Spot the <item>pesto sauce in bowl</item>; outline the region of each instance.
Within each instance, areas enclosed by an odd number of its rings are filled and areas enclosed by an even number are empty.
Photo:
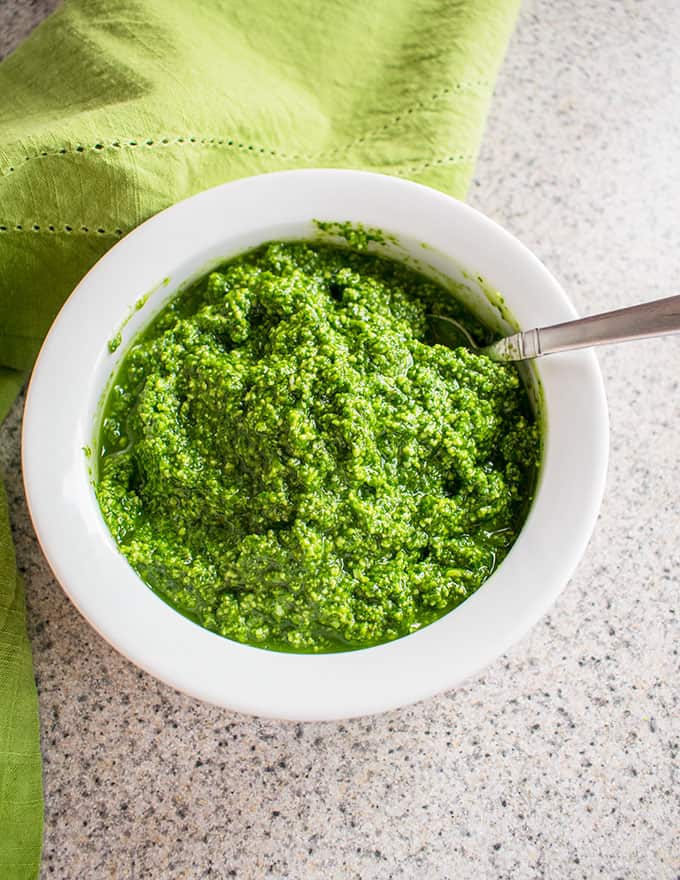
[[[143,580],[169,604],[204,627],[236,641],[276,650],[311,652],[349,650],[383,643],[417,630],[447,613],[478,589],[508,553],[527,515],[540,456],[539,430],[517,369],[461,348],[453,350],[434,343],[429,334],[427,314],[440,312],[461,320],[482,345],[494,337],[440,285],[395,261],[330,245],[272,242],[230,261],[175,297],[126,352],[106,399],[98,441],[97,497],[105,520],[119,548]]]

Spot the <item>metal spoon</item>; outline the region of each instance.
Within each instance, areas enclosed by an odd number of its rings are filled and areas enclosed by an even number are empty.
[[[450,347],[467,347],[498,362],[525,360],[549,354],[597,345],[626,341],[680,332],[680,294],[646,303],[542,328],[537,328],[511,335],[484,347],[478,347],[467,330],[457,321],[446,316],[429,314],[443,343]]]

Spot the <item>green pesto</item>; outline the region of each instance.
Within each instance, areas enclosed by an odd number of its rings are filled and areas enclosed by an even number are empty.
[[[370,243],[385,245],[389,241],[395,241],[394,237],[387,234],[381,230],[373,227],[366,227],[358,223],[314,220],[314,224],[320,232],[344,239],[348,247],[357,251],[365,251]]]
[[[227,638],[277,650],[320,652],[352,649],[396,639],[434,621],[469,597],[486,580],[514,543],[530,503],[540,452],[538,428],[517,370],[461,348],[452,351],[428,337],[428,312],[443,312],[463,321],[482,344],[493,338],[443,287],[399,263],[371,254],[314,243],[271,243],[228,262],[173,299],[126,351],[106,400],[98,441],[97,496],[105,519],[123,554],[148,585],[181,613]]]

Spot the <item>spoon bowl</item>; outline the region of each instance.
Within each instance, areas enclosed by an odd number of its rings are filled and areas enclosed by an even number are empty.
[[[680,332],[680,294],[642,304],[550,326],[516,333],[483,347],[478,346],[466,328],[456,320],[445,315],[427,314],[435,341],[452,348],[462,346],[484,355],[497,362],[520,361],[555,353],[598,345],[629,341]]]

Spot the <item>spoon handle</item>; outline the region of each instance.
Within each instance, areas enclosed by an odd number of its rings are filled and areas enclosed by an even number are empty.
[[[680,294],[646,303],[542,328],[538,328],[515,334],[500,340],[483,351],[497,361],[520,360],[590,346],[645,338],[680,332]]]

